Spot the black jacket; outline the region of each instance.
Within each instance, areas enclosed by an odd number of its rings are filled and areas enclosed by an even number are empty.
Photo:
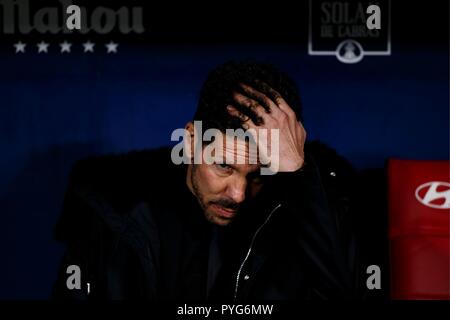
[[[306,164],[302,170],[292,173],[280,173],[271,177],[253,205],[245,209],[229,227],[219,228],[207,222],[195,198],[187,189],[185,167],[172,165],[169,149],[164,149],[93,158],[79,161],[72,172],[62,214],[56,228],[56,238],[66,244],[67,248],[54,289],[54,297],[72,299],[139,299],[191,301],[318,299],[347,298],[353,295],[348,233],[345,229],[345,198],[339,195],[341,191],[334,181],[342,174],[323,167],[327,176],[324,180],[312,155],[322,148],[306,147]],[[82,286],[80,290],[67,288],[66,281],[69,276],[65,271],[70,264],[80,266]]]

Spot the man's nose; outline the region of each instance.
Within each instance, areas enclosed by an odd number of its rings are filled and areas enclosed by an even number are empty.
[[[227,196],[235,202],[239,204],[241,204],[245,199],[245,198],[247,183],[246,179],[236,179],[232,181],[228,184],[227,191]]]

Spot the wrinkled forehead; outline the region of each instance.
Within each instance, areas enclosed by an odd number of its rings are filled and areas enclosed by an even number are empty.
[[[211,154],[216,162],[224,163],[230,165],[247,165],[259,167],[261,165],[259,161],[257,145],[253,139],[246,137],[247,138],[226,134],[224,134],[216,139],[206,147],[211,151]]]

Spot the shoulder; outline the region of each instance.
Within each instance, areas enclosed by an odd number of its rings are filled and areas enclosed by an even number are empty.
[[[355,178],[356,174],[355,170],[348,160],[339,154],[333,149],[325,144],[318,141],[313,141],[306,144],[305,151],[314,161],[319,171],[325,187],[334,187],[338,185],[342,186],[346,185]]]
[[[358,176],[356,171],[350,162],[333,149],[325,144],[318,141],[311,141],[305,147],[305,154],[307,154],[312,158],[319,173],[322,184],[328,201],[329,207],[335,216],[336,221],[338,225],[338,229],[346,236],[350,234],[352,216],[352,211],[354,204],[354,195]]]

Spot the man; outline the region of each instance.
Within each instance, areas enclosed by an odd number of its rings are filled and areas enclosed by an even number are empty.
[[[338,219],[323,186],[318,167],[305,145],[306,133],[300,121],[300,99],[294,83],[285,75],[268,65],[230,62],[211,72],[202,89],[194,121],[201,121],[203,130],[216,129],[225,134],[227,129],[253,129],[255,133],[267,129],[278,133],[277,148],[271,143],[266,152],[258,153],[256,163],[250,151],[251,141],[235,138],[214,150],[213,161],[175,165],[171,151],[165,149],[84,160],[77,164],[72,174],[61,218],[56,229],[57,238],[67,244],[67,252],[63,260],[54,293],[55,297],[87,299],[124,299],[141,298],[159,300],[209,301],[226,301],[345,298],[351,295],[351,282],[346,255],[338,229]],[[202,132],[197,132],[192,121],[186,125],[186,158],[193,160],[196,147],[202,154],[212,142],[202,142],[200,146],[195,144]],[[71,265],[77,265],[81,273],[81,286],[72,289],[67,268]],[[261,175],[262,164],[271,150],[278,150],[277,157],[271,157],[270,167],[276,169],[273,175]],[[258,152],[265,147],[255,135]]]

